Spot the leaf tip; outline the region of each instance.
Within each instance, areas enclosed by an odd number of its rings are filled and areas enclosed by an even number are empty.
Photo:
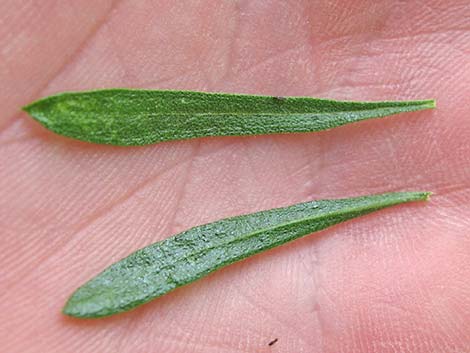
[[[411,197],[411,201],[428,201],[430,198],[432,194],[432,192],[422,191],[418,191],[416,192],[412,192],[410,193]]]
[[[79,295],[76,294],[79,293],[80,288],[72,294],[67,301],[65,305],[62,309],[62,313],[67,316],[79,318],[90,317],[89,313],[88,312],[87,303],[80,300]]]
[[[418,110],[435,109],[436,107],[436,100],[434,99],[427,99],[423,100],[409,101],[410,105],[410,108],[413,107],[412,110]]]
[[[68,301],[62,309],[62,313],[65,315],[73,317],[78,317],[76,311],[74,309],[73,305],[68,304],[71,303]]]
[[[434,99],[426,99],[422,100],[417,100],[403,101],[399,103],[404,103],[403,109],[404,108],[406,109],[403,111],[410,111],[408,112],[415,111],[419,111],[429,109],[435,109],[436,107],[436,100]]]
[[[431,192],[425,192],[421,193],[423,194],[423,201],[428,201],[433,193]]]
[[[434,99],[429,99],[424,101],[423,100],[423,104],[426,108],[431,109],[435,109],[436,107],[436,100]]]
[[[42,104],[44,100],[38,100],[21,107],[21,110],[27,113],[30,117],[38,122],[47,128],[51,129],[50,124],[50,122],[46,114],[42,111],[43,105],[44,104]]]
[[[34,103],[35,102],[28,104],[22,107],[21,106],[21,110],[29,114],[31,114],[32,109],[31,109]]]
[[[65,315],[77,318],[85,318],[89,319],[104,317],[119,312],[110,305],[106,294],[93,292],[86,284],[76,290],[68,299],[61,311]]]

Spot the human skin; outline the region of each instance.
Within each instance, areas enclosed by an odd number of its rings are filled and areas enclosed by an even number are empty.
[[[0,231],[0,345],[3,352],[166,352],[226,353],[281,352],[470,352],[470,141],[470,7],[468,0],[410,1],[379,0],[331,1],[19,1],[7,0],[0,3]],[[54,92],[109,87],[132,87],[309,96],[361,100],[437,99],[437,109],[363,122],[319,133],[231,138],[209,138],[127,148],[95,145],[72,140],[50,133],[19,110],[22,105]],[[125,314],[98,320],[73,319],[60,314],[67,297],[80,285],[120,258],[139,248],[191,227],[225,217],[320,198],[335,198],[399,190],[422,190],[435,192],[430,202],[399,206],[344,223],[231,266]]]

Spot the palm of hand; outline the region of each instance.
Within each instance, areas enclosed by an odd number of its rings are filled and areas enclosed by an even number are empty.
[[[470,70],[468,59],[470,47],[469,7],[466,1],[433,1],[431,5],[393,1],[363,1],[343,2],[183,2],[109,2],[77,1],[72,5],[56,2],[6,6],[0,38],[3,50],[0,95],[4,113],[0,122],[0,191],[0,217],[2,250],[2,345],[7,351],[112,352],[262,352],[328,352],[465,351],[469,346],[469,311],[470,239],[468,235],[469,157]],[[437,98],[439,109],[357,124],[322,133],[300,135],[202,139],[135,148],[118,148],[74,142],[47,132],[16,110],[31,100],[57,91],[116,86],[189,89],[287,95],[304,95],[361,100]],[[59,312],[69,293],[97,272],[135,249],[192,226],[223,217],[318,198],[329,198],[405,189],[431,190],[436,194],[430,204],[400,207],[344,224],[235,265],[129,313],[99,321],[81,321],[64,318]],[[274,337],[279,339],[275,346],[267,346]]]

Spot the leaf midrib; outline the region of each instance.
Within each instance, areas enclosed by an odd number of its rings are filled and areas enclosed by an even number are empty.
[[[262,112],[224,112],[212,113],[184,112],[186,113],[174,112],[163,113],[157,112],[135,112],[135,116],[140,116],[195,116],[219,116],[223,115],[244,116],[278,116],[295,115],[301,117],[311,117],[345,113],[359,113],[370,112],[393,109],[398,113],[422,107],[431,107],[431,103],[423,103],[421,104],[413,104],[402,106],[387,106],[368,109],[346,110],[341,110],[322,112],[314,112],[310,113],[290,111],[280,113]],[[123,115],[128,116],[129,114],[134,112],[127,112]],[[106,114],[110,114],[109,110]],[[119,113],[121,112],[115,111]]]
[[[214,249],[222,248],[245,241],[251,238],[253,238],[260,234],[280,228],[302,223],[308,221],[319,221],[323,219],[336,217],[348,213],[365,211],[371,209],[379,209],[400,201],[401,200],[395,200],[392,202],[382,202],[378,204],[368,205],[357,207],[351,207],[328,213],[309,217],[306,217],[292,221],[279,224],[248,233],[231,240],[215,246],[210,246],[192,253],[186,256],[178,258],[171,262],[166,264],[158,269],[159,272],[167,269],[181,262],[186,258],[196,256],[210,251]],[[419,200],[418,194],[416,197],[405,201],[412,201]],[[171,241],[172,237],[171,237],[161,242]],[[178,284],[178,286],[188,283],[187,281]],[[211,271],[216,269],[219,267],[214,267]],[[258,252],[262,251],[264,249],[260,249]],[[223,259],[220,263],[224,263]],[[143,247],[142,251],[146,249]],[[232,262],[238,261],[237,259]],[[148,246],[152,248],[152,245]],[[244,257],[238,258],[243,259]],[[188,233],[191,229],[187,231]]]

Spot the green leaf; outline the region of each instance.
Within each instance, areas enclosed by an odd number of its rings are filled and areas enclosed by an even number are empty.
[[[433,100],[382,102],[357,102],[339,101],[302,97],[280,97],[180,91],[141,90],[121,89],[109,89],[92,91],[63,93],[38,100],[22,108],[47,128],[59,134],[77,139],[101,144],[124,145],[143,145],[165,141],[187,139],[208,136],[232,136],[303,132],[309,132],[329,129],[353,122],[405,112],[432,108],[436,105]]]
[[[406,202],[426,200],[430,194],[425,192],[399,192],[343,199],[313,201],[226,219],[193,228],[174,236],[141,249],[113,265],[78,289],[69,299],[63,311],[67,315],[93,318],[111,315],[129,310],[167,293],[172,290],[201,278],[220,268],[250,256],[344,221],[381,209]]]

